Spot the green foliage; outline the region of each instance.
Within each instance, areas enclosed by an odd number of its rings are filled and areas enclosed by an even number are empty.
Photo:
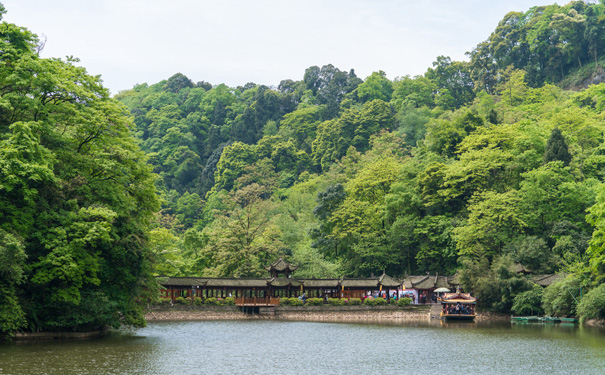
[[[41,59],[36,52],[37,39],[26,29],[3,22],[1,31],[2,67],[0,71],[0,83],[5,89],[0,103],[0,258],[8,257],[0,270],[0,285],[5,295],[2,309],[10,306],[14,318],[3,325],[3,335],[18,329],[40,330],[89,330],[122,324],[144,325],[143,311],[134,298],[153,300],[157,285],[152,277],[152,256],[148,243],[147,227],[154,213],[159,207],[154,185],[156,178],[130,132],[134,127],[123,106],[111,98],[98,77],[89,76],[76,59]]]
[[[235,304],[235,298],[233,297],[228,297],[226,298],[218,299],[219,305],[234,306]]]
[[[347,302],[348,305],[360,305],[362,304],[362,300],[359,298],[349,298]]]
[[[364,299],[364,305],[369,306],[378,306],[385,305],[387,304],[387,300],[383,298],[379,297],[377,298],[368,298]]]
[[[217,298],[213,297],[209,297],[204,300],[204,304],[207,305],[219,305],[219,302]]]
[[[605,319],[605,284],[602,284],[592,289],[587,293],[583,297],[577,306],[577,313],[583,321],[587,319]]]
[[[289,299],[289,305],[294,306],[303,306],[304,304],[304,303],[302,299],[295,297],[293,297]]]
[[[412,302],[412,300],[413,299],[404,297],[397,300],[397,306],[402,307],[409,306]]]
[[[554,128],[552,131],[547,143],[544,156],[544,162],[547,163],[553,161],[562,161],[566,167],[569,164],[572,158],[572,156],[569,152],[567,144],[563,135],[559,128]]]
[[[336,298],[328,298],[328,304],[332,306],[340,306],[345,305],[345,301],[347,300]]]
[[[177,297],[174,299],[174,303],[181,305],[186,305],[190,304],[190,301],[187,299],[183,297]]]
[[[528,315],[532,316],[536,315],[540,315],[543,311],[541,307],[542,301],[543,288],[537,285],[534,285],[531,290],[520,293],[514,298],[513,305],[511,309],[516,315]]]
[[[307,298],[306,304],[310,306],[322,306],[324,303],[324,299],[322,298],[309,298],[308,300]]]
[[[575,275],[571,275],[560,281],[559,281],[547,287],[544,291],[542,299],[542,306],[546,314],[550,316],[565,316],[574,315],[576,312],[576,308],[580,294],[580,280]]]
[[[478,299],[479,305],[488,309],[504,313],[510,313],[512,306],[517,295],[532,289],[533,284],[527,280],[521,275],[516,274],[513,270],[513,264],[509,257],[504,256],[495,258],[491,265],[486,257],[474,262],[466,261],[463,267],[460,271],[460,280],[464,290],[471,291]]]

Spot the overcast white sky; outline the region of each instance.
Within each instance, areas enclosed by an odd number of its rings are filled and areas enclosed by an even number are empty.
[[[8,11],[5,20],[27,28],[48,39],[42,57],[78,57],[91,75],[101,75],[105,84],[114,94],[142,82],[153,84],[180,71],[194,81],[207,81],[213,84],[225,83],[233,87],[250,82],[276,86],[283,79],[301,80],[308,66],[332,64],[342,70],[354,69],[361,79],[381,69],[392,79],[398,76],[423,74],[439,54],[449,56],[454,60],[465,60],[464,53],[486,39],[508,11],[526,11],[533,6],[553,3],[539,0],[381,0],[128,0],[0,0]]]

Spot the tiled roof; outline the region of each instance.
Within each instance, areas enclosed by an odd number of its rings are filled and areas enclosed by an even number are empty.
[[[214,278],[210,279],[207,279],[207,288],[262,288],[267,286],[268,279],[262,278]]]
[[[285,261],[281,258],[278,259],[278,260],[267,267],[264,267],[269,271],[274,270],[280,272],[282,272],[288,269],[288,270],[292,271],[297,270],[298,266],[291,265],[291,264]]]
[[[374,278],[367,278],[365,279],[344,279],[340,280],[340,286],[347,288],[359,288],[378,289],[378,279]]]
[[[338,288],[339,286],[339,279],[297,279],[302,282],[303,282],[305,288],[322,288],[331,289]]]
[[[385,273],[383,273],[379,278],[378,280],[379,284],[384,286],[385,287],[396,288],[400,286],[401,286],[402,282],[391,277]]]
[[[187,287],[196,286],[203,286],[207,284],[205,279],[190,277],[158,277],[157,280],[160,285],[165,286],[189,286]]]
[[[299,280],[288,278],[273,278],[267,282],[269,284],[274,287],[285,287],[289,286],[294,287],[298,287],[302,284]]]
[[[538,285],[543,286],[541,287],[546,287],[560,280],[564,279],[567,275],[565,274],[552,274],[548,275],[533,275],[531,278],[532,281]]]

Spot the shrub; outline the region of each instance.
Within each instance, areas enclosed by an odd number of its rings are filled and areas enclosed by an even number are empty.
[[[178,304],[184,305],[188,304],[189,301],[186,298],[182,297],[176,297],[175,299],[175,303]]]
[[[329,298],[328,301],[329,305],[336,306],[341,306],[345,304],[345,300],[336,298]]]
[[[387,304],[387,300],[383,298],[379,297],[380,298],[375,298],[374,300],[376,305],[385,305]]]
[[[219,304],[222,305],[232,306],[235,305],[235,298],[233,297],[226,297],[228,298],[221,299],[219,300]]]
[[[279,303],[282,306],[289,306],[291,305],[290,300],[290,298],[284,297],[286,298],[281,297],[283,298],[280,298]]]
[[[580,283],[578,278],[574,276],[568,276],[568,277],[547,287],[543,292],[542,301],[542,307],[547,315],[556,316],[565,316],[574,314],[576,309],[576,302],[573,295],[579,291]]]
[[[538,315],[542,313],[543,309],[541,308],[542,300],[543,288],[538,285],[534,285],[531,290],[520,293],[516,295],[513,302],[512,311],[517,315]]]
[[[397,304],[397,300],[394,298],[390,298],[388,301],[388,303],[392,305],[396,305]]]
[[[212,297],[205,299],[204,304],[207,305],[218,305],[219,303],[217,299],[218,298]]]
[[[580,302],[577,307],[577,312],[581,319],[583,321],[587,319],[605,319],[605,284],[602,284],[597,287],[591,290],[584,296]]]
[[[412,299],[410,298],[404,297],[397,300],[397,305],[401,307],[409,306],[412,302]]]
[[[324,300],[321,298],[309,298],[308,300],[307,298],[306,304],[312,306],[320,306],[324,304]]]
[[[298,298],[293,297],[289,299],[290,301],[290,305],[293,306],[300,306],[304,305],[304,304],[303,300]]]
[[[360,305],[362,304],[362,300],[359,298],[351,298],[348,300],[348,304],[351,305]]]
[[[194,300],[193,304],[196,306],[200,306],[204,303],[203,302],[202,298],[198,297],[195,297]]]
[[[172,301],[170,298],[160,298],[159,303],[159,304],[164,305],[170,305]]]

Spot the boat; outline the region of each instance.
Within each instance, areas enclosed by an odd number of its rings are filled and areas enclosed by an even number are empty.
[[[471,296],[469,293],[463,293],[457,292],[455,293],[445,293],[441,299],[442,309],[440,316],[442,320],[449,321],[465,321],[474,320],[475,316],[475,312],[476,298]]]
[[[515,322],[530,323],[528,322],[535,323],[541,322],[541,318],[537,316],[515,316],[517,317],[511,316],[511,321]]]

